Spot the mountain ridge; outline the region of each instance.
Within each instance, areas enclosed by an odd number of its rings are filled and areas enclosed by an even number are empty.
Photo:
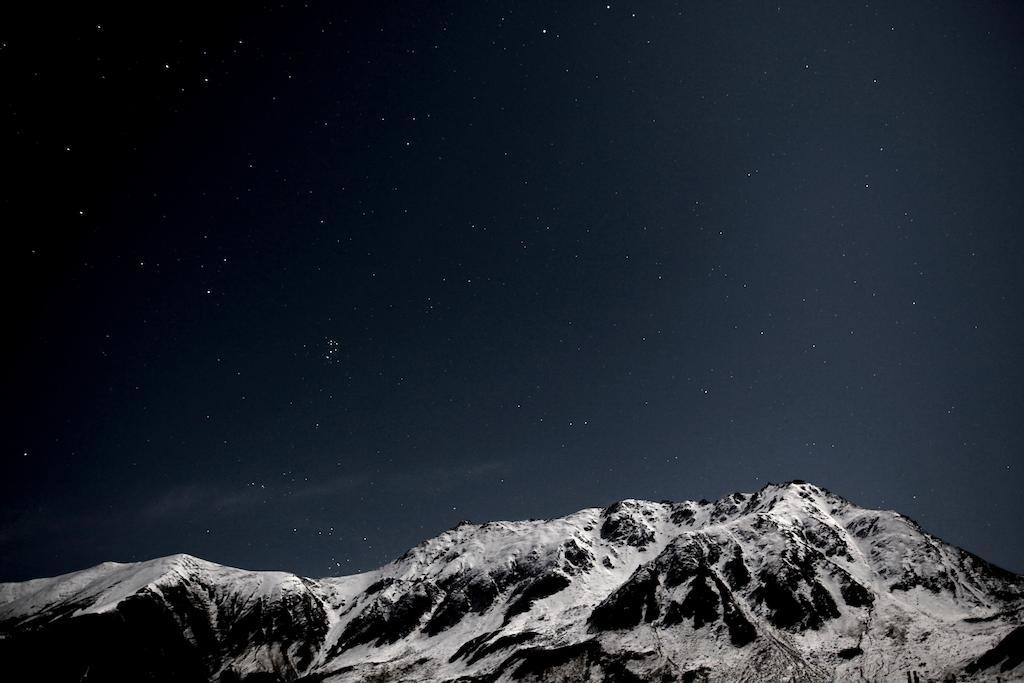
[[[859,680],[1024,680],[1020,642],[1024,637],[1024,578],[928,534],[913,520],[897,512],[865,509],[806,481],[796,480],[710,501],[657,502],[629,499],[551,519],[457,524],[378,569],[349,576],[312,579],[284,572],[255,572],[225,567],[182,553],[139,563],[107,563],[56,577],[0,585],[0,653],[32,675],[36,653],[45,653],[54,638],[79,638],[85,643],[50,680],[69,680],[130,680],[144,673],[154,680],[465,681],[557,680],[808,681]],[[131,655],[90,639],[103,634],[133,642]],[[146,639],[140,625],[168,635],[166,643]]]

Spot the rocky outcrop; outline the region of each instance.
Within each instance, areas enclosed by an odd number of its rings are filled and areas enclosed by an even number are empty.
[[[314,580],[283,573],[240,571],[182,555],[127,566],[110,563],[60,577],[0,586],[0,655],[10,680],[82,681],[286,682],[452,681],[730,681],[779,680],[797,670],[806,681],[899,679],[976,681],[1024,678],[1024,579],[925,533],[917,524],[896,513],[866,510],[811,484],[793,482],[708,502],[654,502],[629,500],[547,521],[464,523],[420,544],[389,565],[362,575]]]

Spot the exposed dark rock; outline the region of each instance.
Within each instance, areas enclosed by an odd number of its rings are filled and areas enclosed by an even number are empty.
[[[463,643],[449,659],[450,663],[469,655],[476,651],[480,646],[499,633],[499,631],[486,632]]]
[[[723,571],[730,588],[737,590],[746,586],[750,580],[750,574],[744,562],[740,547],[737,545],[734,550],[733,554],[725,563],[723,567]]]
[[[999,600],[1008,601],[1016,601],[1024,589],[1024,577],[1013,573],[989,562],[963,549],[957,548],[960,554],[960,560],[965,572],[970,574],[979,576],[986,580],[992,587],[994,596]]]
[[[513,680],[528,680],[546,683],[550,682],[573,683],[580,680],[580,672],[584,672],[583,679],[599,683],[653,683],[651,678],[638,676],[628,669],[627,663],[632,659],[646,659],[645,655],[637,653],[617,653],[613,656],[605,654],[597,641],[590,640],[555,648],[525,648],[510,655],[489,679],[500,677],[500,673],[514,666],[511,676]],[[675,680],[670,677],[661,676],[652,680],[665,682]]]
[[[499,592],[522,581],[536,576],[545,569],[545,564],[536,551],[532,551],[525,556],[512,561],[508,565],[489,570],[489,577],[497,587]]]
[[[691,540],[683,544],[676,543],[669,546],[660,554],[656,561],[657,570],[663,575],[666,587],[671,588],[682,584],[698,574],[699,570],[706,565],[703,548],[699,543]]]
[[[659,584],[658,574],[647,567],[640,567],[629,580],[617,589],[595,608],[589,620],[592,630],[600,631],[626,629],[638,625],[643,621],[651,622],[661,614],[656,597],[656,590]]]
[[[449,593],[442,601],[424,626],[423,631],[431,636],[435,635],[457,624],[464,616],[470,612],[470,604],[464,593]]]
[[[840,583],[840,592],[843,599],[846,604],[853,607],[861,607],[870,606],[874,601],[874,597],[870,591],[847,574]]]
[[[1012,610],[1011,612],[999,612],[985,616],[977,617],[966,617],[963,621],[967,623],[983,623],[995,621],[1013,614]]]
[[[817,629],[821,627],[826,619],[836,618],[839,614],[834,601],[826,589],[816,581],[811,581],[810,592],[812,597],[810,601],[799,592],[799,587],[804,580],[800,575],[791,572],[775,573],[764,571],[759,574],[760,585],[751,594],[758,603],[763,602],[768,609],[768,619],[776,627],[796,630]]]
[[[746,617],[736,603],[735,599],[731,592],[721,579],[712,574],[715,585],[721,599],[723,620],[727,627],[730,637],[730,642],[737,647],[743,647],[756,639],[756,629]]]
[[[435,635],[459,622],[468,612],[482,613],[491,606],[499,593],[499,589],[491,577],[486,574],[472,576],[463,574],[447,583],[442,587],[447,593],[423,629],[428,635]]]
[[[395,583],[396,579],[389,577],[385,577],[373,583],[365,589],[365,593],[368,595],[372,595],[389,586]]]
[[[730,637],[730,642],[737,647],[743,647],[756,639],[757,635],[756,629],[753,625],[731,599],[723,604],[723,619],[727,626]]]
[[[710,674],[712,673],[710,669],[703,666],[683,672],[681,679],[682,683],[706,683],[709,679]]]
[[[509,587],[528,582],[525,586],[518,586],[513,595],[517,595],[537,581],[538,577],[546,573],[556,573],[544,568],[544,562],[534,550],[525,556],[511,562],[506,566],[495,568],[486,573],[462,573],[448,578],[439,586],[446,594],[422,630],[430,635],[435,635],[449,628],[460,621],[469,613],[482,613],[489,609],[500,593]],[[531,590],[541,590],[544,585],[551,587],[556,579],[548,578]],[[577,554],[573,558],[582,565],[585,559]],[[589,554],[584,548],[577,546],[579,550]],[[521,607],[530,608],[526,604],[515,607]],[[577,567],[576,572],[582,571]]]
[[[761,583],[753,592],[754,599],[765,604],[769,611],[768,617],[772,625],[781,628],[789,628],[797,625],[805,618],[807,613],[797,595],[789,585],[778,579],[774,573],[762,572],[759,578]]]
[[[535,601],[545,598],[559,592],[570,585],[570,580],[563,574],[554,571],[545,573],[529,582],[514,595],[506,611],[504,620],[506,624],[514,616],[528,611]]]
[[[855,536],[862,539],[866,538],[875,534],[879,523],[880,519],[877,515],[864,515],[854,520],[846,527],[849,532]]]
[[[601,514],[605,518],[600,530],[601,537],[612,542],[621,543],[635,547],[645,546],[653,542],[655,538],[654,532],[645,524],[633,516],[633,512],[627,504],[621,501],[608,507]]]
[[[863,650],[859,647],[851,647],[839,650],[837,654],[840,658],[848,660],[863,654]]]
[[[711,511],[710,516],[712,520],[719,523],[725,521],[729,518],[734,516],[740,511],[739,503],[743,501],[743,497],[730,496],[721,499],[714,504]]]
[[[280,663],[290,670],[301,670],[307,667],[315,656],[324,640],[328,629],[327,616],[320,602],[307,593],[290,593],[273,602],[258,600],[251,603],[246,610],[237,615],[225,614],[218,621],[229,625],[224,636],[223,647],[230,656],[239,656],[254,645],[280,643],[286,651],[294,645],[294,660]],[[204,626],[209,622],[205,619],[201,619]],[[167,590],[162,588],[162,592],[166,598]]]
[[[665,585],[670,588],[681,585],[710,565],[716,563],[720,556],[720,552],[717,546],[709,544],[703,535],[694,535],[678,540],[667,547],[658,557],[656,561],[656,568],[664,577]]]
[[[901,591],[906,592],[918,587],[923,588],[935,594],[943,592],[953,592],[955,589],[955,584],[952,578],[944,571],[939,574],[922,576],[906,570],[900,580],[890,585],[890,591]]]
[[[670,520],[675,524],[683,524],[692,525],[694,520],[694,514],[693,510],[686,506],[683,506],[673,511],[670,516]]]
[[[563,570],[569,574],[574,575],[587,572],[593,568],[594,560],[594,556],[590,551],[583,547],[574,539],[571,539],[563,545],[563,559],[564,557]]]
[[[493,641],[479,647],[469,656],[467,663],[471,664],[493,653],[516,646],[534,639],[538,637],[538,633],[531,631],[525,631],[508,635],[497,638]]]
[[[1024,626],[1018,626],[992,648],[984,653],[966,667],[966,672],[972,674],[997,667],[1000,672],[1006,672],[1024,664]]]
[[[6,632],[12,632],[16,630],[39,629],[58,620],[73,616],[78,612],[87,608],[93,604],[94,600],[75,600],[48,607],[37,613],[20,618],[9,619],[0,623],[0,627]]]
[[[605,657],[601,659],[602,665],[602,674],[601,683],[651,683],[652,679],[641,677],[630,671],[624,662],[609,657]],[[668,683],[672,680],[666,670],[660,679],[661,683]]]
[[[664,612],[664,616],[662,621],[662,625],[667,627],[677,625],[683,622],[685,619],[682,613],[682,607],[681,602],[673,600],[669,603]]]
[[[718,610],[719,596],[708,584],[705,574],[703,572],[692,580],[687,594],[680,606],[681,616],[685,619],[692,618],[694,629],[699,628],[706,624],[715,622],[718,617]]]
[[[842,536],[837,530],[823,523],[814,523],[803,530],[804,537],[807,542],[822,552],[827,557],[838,556],[853,561],[850,547]]]
[[[384,596],[380,596],[349,623],[328,656],[330,658],[354,646],[365,643],[373,643],[377,646],[395,642],[412,632],[432,606],[439,589],[429,582],[419,582],[411,585],[408,591],[393,601]]]
[[[817,581],[812,581],[810,591],[812,604],[816,613],[822,620],[838,618],[840,613],[834,600],[827,588]]]
[[[512,674],[512,679],[519,680],[532,676],[545,680],[550,680],[544,675],[549,671],[565,665],[577,660],[585,667],[599,661],[601,653],[600,644],[593,640],[589,640],[557,648],[527,648],[519,651],[510,656],[499,669],[505,669],[518,663]]]

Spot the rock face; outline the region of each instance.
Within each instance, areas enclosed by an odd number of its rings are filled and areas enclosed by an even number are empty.
[[[242,571],[181,555],[135,564],[106,564],[64,576],[0,585],[0,657],[8,681],[461,681],[681,681],[685,682],[822,681],[1024,681],[1024,579],[934,538],[898,513],[862,509],[812,484],[793,482],[708,502],[658,503],[630,500],[552,520],[461,525],[421,544],[379,570],[353,576],[312,580],[284,573]]]

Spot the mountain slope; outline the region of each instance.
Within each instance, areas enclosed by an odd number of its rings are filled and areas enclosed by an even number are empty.
[[[657,503],[629,500],[552,520],[461,525],[423,543],[379,570],[353,576],[312,580],[283,573],[234,570],[184,555],[128,565],[110,563],[64,576],[0,586],[0,657],[23,678],[52,680],[485,681],[840,681],[975,680],[1024,680],[1024,579],[934,538],[898,513],[866,510],[811,484],[793,482],[710,502]]]

